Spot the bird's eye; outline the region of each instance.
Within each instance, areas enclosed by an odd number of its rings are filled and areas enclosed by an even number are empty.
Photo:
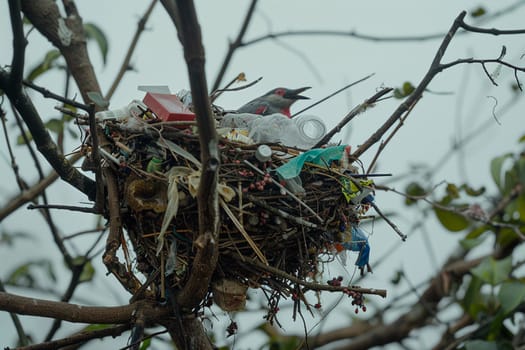
[[[280,96],[284,96],[285,92],[285,89],[282,89],[280,88],[275,90],[275,94]]]

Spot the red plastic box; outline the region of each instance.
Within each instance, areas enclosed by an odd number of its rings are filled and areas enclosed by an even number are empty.
[[[186,108],[177,96],[172,94],[153,93],[147,92],[143,100],[143,101],[157,116],[164,121],[195,121],[195,114]]]

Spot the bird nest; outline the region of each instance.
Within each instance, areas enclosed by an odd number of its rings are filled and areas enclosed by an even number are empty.
[[[355,169],[348,165],[348,149],[343,146],[334,147],[331,156],[314,160],[302,156],[302,162],[293,164],[302,152],[276,144],[266,145],[272,149],[270,157],[262,160],[258,153],[261,145],[240,143],[223,137],[219,142],[220,152],[220,166],[218,171],[220,214],[218,241],[219,253],[217,269],[214,274],[209,297],[204,303],[211,303],[211,298],[225,310],[238,310],[244,308],[246,287],[262,288],[269,297],[269,303],[275,310],[279,298],[296,295],[302,282],[313,284],[319,279],[324,264],[334,259],[341,251],[354,250],[361,262],[357,264],[362,272],[368,267],[368,242],[365,237],[355,235],[360,216],[367,210],[371,195],[366,196],[374,184],[359,177]],[[193,243],[199,231],[199,210],[196,199],[200,177],[200,148],[195,126],[188,123],[181,125],[131,118],[126,121],[105,121],[102,125],[109,142],[101,151],[102,157],[116,170],[122,225],[133,248],[135,258],[125,252],[131,274],[142,272],[151,288],[156,288],[159,296],[160,285],[178,289],[186,283],[195,253]],[[278,171],[287,164],[293,166],[299,174],[292,178],[283,178]]]

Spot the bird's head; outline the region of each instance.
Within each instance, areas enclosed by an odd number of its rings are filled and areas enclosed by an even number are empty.
[[[273,106],[278,108],[282,110],[284,114],[289,115],[289,109],[292,104],[296,101],[300,99],[309,99],[309,97],[304,96],[300,95],[301,93],[310,88],[311,87],[304,87],[296,89],[289,89],[280,87],[274,89],[262,96],[267,101]]]
[[[302,99],[309,99],[309,97],[303,96],[299,94],[311,88],[309,87],[304,87],[296,89],[290,89],[279,87],[270,91],[263,96],[270,98],[276,101],[279,101],[281,104],[289,106],[297,100]]]

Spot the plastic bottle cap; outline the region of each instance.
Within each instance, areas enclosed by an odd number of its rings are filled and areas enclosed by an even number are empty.
[[[271,148],[267,145],[259,145],[257,149],[255,155],[258,161],[259,160],[261,162],[265,162],[271,159],[272,152]]]

